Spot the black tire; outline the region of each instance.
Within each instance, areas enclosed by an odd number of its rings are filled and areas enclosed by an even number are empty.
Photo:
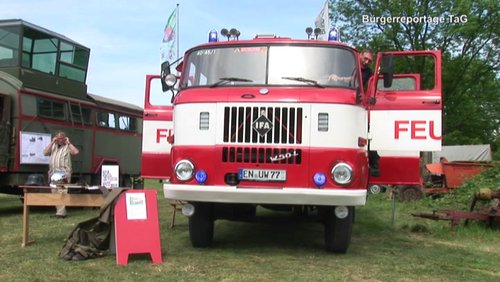
[[[349,213],[347,217],[342,219],[337,218],[334,211],[335,207],[332,207],[327,209],[325,213],[324,224],[325,229],[324,231],[326,251],[341,254],[345,254],[350,244],[354,219],[354,207],[348,207]]]
[[[209,203],[192,203],[195,207],[195,212],[189,219],[189,229],[190,239],[193,247],[200,248],[207,247],[211,245],[213,241],[214,228],[213,209],[213,205]]]
[[[420,200],[423,196],[423,192],[421,188],[421,187],[414,185],[402,185],[398,186],[398,198],[400,202],[404,202],[415,201]]]

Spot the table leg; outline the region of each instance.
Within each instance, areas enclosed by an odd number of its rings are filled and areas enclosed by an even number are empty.
[[[29,223],[28,221],[29,217],[29,209],[28,204],[29,198],[29,194],[25,189],[24,194],[23,213],[23,228],[22,243],[22,247],[25,247],[28,243]]]

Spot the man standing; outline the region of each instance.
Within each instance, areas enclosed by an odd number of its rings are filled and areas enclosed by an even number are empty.
[[[79,150],[71,143],[69,139],[64,132],[58,131],[54,136],[50,144],[49,143],[43,151],[45,156],[50,156],[49,161],[49,181],[54,173],[58,171],[63,171],[66,175],[68,183],[70,182],[71,178],[72,169],[71,156],[79,153]],[[65,206],[56,206],[56,218],[66,218],[66,210]],[[67,189],[63,188],[54,188],[51,193],[67,193]]]
[[[366,91],[366,89],[367,83],[369,79],[373,74],[373,72],[370,67],[370,66],[373,61],[373,53],[370,49],[366,49],[361,52],[360,57],[361,68],[363,85]]]
[[[362,80],[365,91],[366,91],[367,83],[369,79],[373,74],[373,72],[370,67],[370,66],[373,61],[373,54],[371,50],[366,49],[361,52],[361,53],[359,58],[361,67],[362,76]],[[345,77],[339,76],[335,74],[332,74],[328,76],[328,80],[333,81],[338,81],[346,83],[349,83],[353,78],[349,76],[350,77]]]
[[[361,52],[360,56],[360,60],[362,76],[363,86],[366,92],[367,86],[368,81],[373,74],[373,72],[370,66],[373,61],[373,53],[370,49],[366,49]],[[374,177],[380,176],[380,172],[379,163],[380,156],[378,155],[377,151],[371,151],[370,149],[368,153],[369,157],[370,175]]]

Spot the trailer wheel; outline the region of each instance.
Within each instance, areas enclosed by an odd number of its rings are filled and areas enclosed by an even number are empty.
[[[192,203],[195,207],[195,211],[193,215],[189,219],[189,229],[190,239],[193,247],[207,247],[211,245],[213,241],[214,228],[213,209],[212,204],[208,203]]]
[[[341,219],[337,218],[335,214],[335,207],[331,207],[326,209],[324,221],[325,219],[324,228],[325,244],[327,251],[335,253],[344,254],[347,250],[350,244],[354,219],[354,207],[348,207],[348,214],[345,218]]]
[[[398,194],[398,198],[400,202],[404,202],[415,201],[420,199],[424,196],[423,195],[422,189],[418,186],[414,185],[398,185],[397,188]]]

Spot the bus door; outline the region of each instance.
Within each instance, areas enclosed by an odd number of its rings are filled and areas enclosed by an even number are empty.
[[[419,151],[441,151],[442,130],[441,55],[440,51],[409,51],[407,52],[385,52],[378,55],[376,66],[377,79],[370,80],[371,86],[369,114],[369,124],[370,150],[380,152],[380,177],[370,178],[370,184],[376,183],[393,184],[405,184],[420,183]]]
[[[171,103],[171,98],[168,93],[162,92],[161,80],[159,75],[147,75],[146,80],[145,98],[143,122],[143,135],[142,150],[141,175],[143,178],[162,179],[166,179],[170,178],[172,172],[170,162],[170,155],[171,145],[168,140],[173,137],[173,107]]]

